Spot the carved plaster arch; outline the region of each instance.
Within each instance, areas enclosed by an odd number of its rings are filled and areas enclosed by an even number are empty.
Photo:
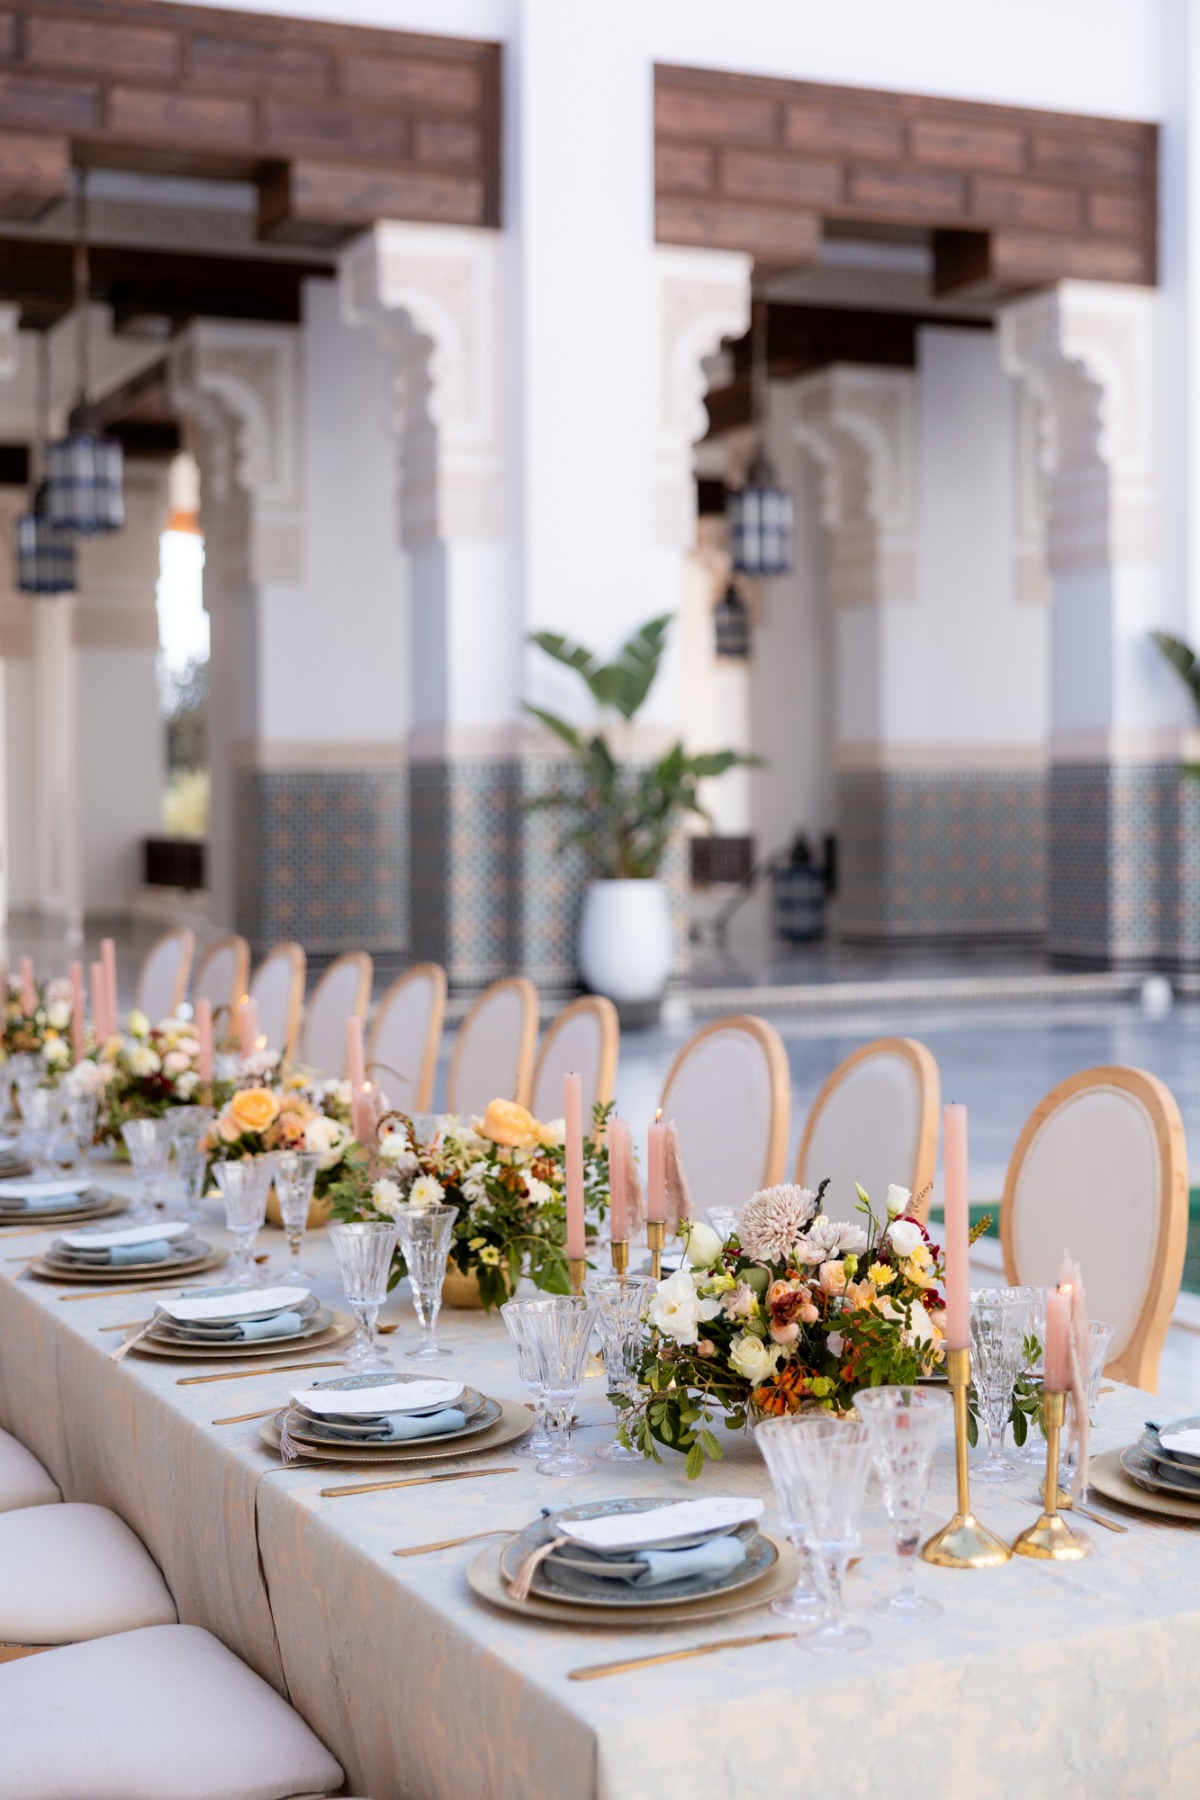
[[[654,531],[657,544],[691,550],[697,537],[693,447],[708,429],[704,401],[708,378],[705,363],[727,338],[742,336],[750,324],[752,258],[739,253],[658,246],[654,252],[658,326],[657,415],[654,422]]]

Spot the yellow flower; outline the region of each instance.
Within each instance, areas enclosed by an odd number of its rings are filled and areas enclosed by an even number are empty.
[[[480,1250],[486,1243],[485,1237],[476,1237],[468,1242],[468,1248],[473,1251]]]
[[[537,1122],[527,1109],[513,1102],[495,1098],[489,1105],[480,1127],[480,1133],[497,1145],[509,1148],[530,1148],[537,1142]]]
[[[845,1298],[852,1310],[859,1311],[872,1310],[876,1297],[876,1290],[869,1278],[859,1282],[850,1282],[845,1289]]]
[[[873,1263],[868,1271],[868,1279],[877,1289],[885,1287],[895,1279],[895,1270],[880,1263]]]
[[[480,1263],[490,1266],[498,1264],[500,1260],[499,1250],[493,1246],[489,1246],[479,1251],[479,1259]]]
[[[931,1257],[927,1246],[923,1244],[902,1264],[902,1272],[913,1285],[924,1289],[936,1286],[936,1278],[931,1271]]]
[[[270,1090],[263,1088],[250,1088],[235,1093],[229,1103],[228,1111],[232,1119],[243,1132],[263,1133],[274,1123],[280,1112],[280,1101]]]

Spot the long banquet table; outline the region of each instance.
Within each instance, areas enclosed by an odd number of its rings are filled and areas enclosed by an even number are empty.
[[[873,1642],[860,1656],[823,1658],[785,1641],[579,1684],[567,1672],[590,1663],[786,1627],[764,1607],[698,1626],[598,1632],[519,1620],[474,1598],[465,1575],[480,1543],[407,1560],[393,1549],[531,1520],[541,1508],[617,1493],[753,1492],[771,1496],[754,1446],[728,1433],[726,1462],[691,1488],[678,1459],[559,1482],[500,1449],[461,1463],[453,1457],[425,1467],[519,1468],[518,1474],[326,1500],[321,1487],[360,1479],[359,1471],[282,1466],[260,1441],[258,1421],[218,1426],[213,1420],[277,1404],[304,1376],[261,1370],[243,1380],[180,1387],[195,1365],[108,1354],[120,1337],[100,1327],[147,1316],[150,1296],[63,1300],[73,1289],[20,1277],[20,1263],[6,1259],[0,1291],[0,1422],[33,1448],[71,1498],[113,1506],[140,1535],[163,1570],[184,1621],[206,1626],[290,1699],[346,1766],[349,1791],[376,1800],[632,1800],[650,1794],[745,1797],[800,1790],[912,1800],[914,1794],[1155,1796],[1200,1793],[1200,1532],[1132,1517],[1124,1537],[1093,1529],[1094,1555],[1072,1566],[1019,1560],[984,1573],[919,1569],[920,1583],[946,1607],[933,1627],[901,1628],[869,1619]],[[448,1312],[440,1330],[456,1359],[441,1366],[496,1394],[520,1395],[508,1339],[498,1318]],[[973,1495],[981,1517],[1008,1538],[1032,1520],[1036,1470],[1023,1480]],[[846,1591],[853,1611],[886,1592],[893,1575],[889,1537],[878,1520]],[[1100,1400],[1096,1447],[1131,1441],[1155,1402],[1124,1388]],[[604,1442],[611,1414],[600,1380],[590,1379],[579,1402],[582,1446]],[[953,1510],[949,1441],[936,1466],[930,1526]],[[330,1245],[319,1231],[308,1242],[326,1299],[339,1301]],[[48,1243],[46,1231],[2,1234],[7,1258]],[[412,1305],[394,1295],[384,1313],[403,1322],[391,1345],[413,1337]],[[282,1268],[281,1235],[267,1231],[261,1244]]]

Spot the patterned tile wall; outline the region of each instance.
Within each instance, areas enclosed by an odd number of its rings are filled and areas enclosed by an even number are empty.
[[[898,939],[994,936],[1040,936],[1045,929],[1046,783],[1040,771],[922,772],[867,771],[839,776],[840,860],[840,934],[851,938]]]
[[[407,814],[404,771],[397,768],[356,771],[239,771],[235,784],[237,858],[235,900],[238,927],[257,951],[281,939],[295,939],[317,954],[361,947],[373,952],[401,952],[409,945]]]

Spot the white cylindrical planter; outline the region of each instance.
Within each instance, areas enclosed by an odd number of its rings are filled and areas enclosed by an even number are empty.
[[[592,883],[585,894],[580,931],[580,964],[586,984],[593,991],[620,1003],[635,1004],[657,1000],[663,992],[671,967],[673,951],[671,921],[666,889],[659,880],[600,880]]]

